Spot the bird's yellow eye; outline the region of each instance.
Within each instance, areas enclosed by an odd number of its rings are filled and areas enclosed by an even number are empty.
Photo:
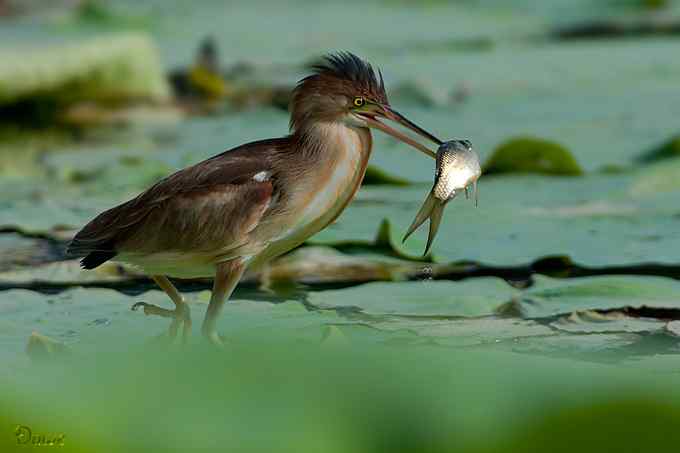
[[[365,99],[362,97],[355,97],[353,101],[353,105],[356,107],[360,107],[364,106],[365,102]]]

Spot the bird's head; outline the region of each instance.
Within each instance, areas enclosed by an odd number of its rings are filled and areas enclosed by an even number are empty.
[[[376,72],[370,64],[350,52],[341,52],[325,56],[321,63],[313,67],[314,72],[300,81],[294,90],[291,102],[291,115],[290,126],[292,131],[302,131],[317,122],[342,122],[354,127],[364,127],[378,129],[400,140],[433,157],[435,153],[425,146],[387,124],[382,119],[390,120],[407,128],[438,145],[442,143],[439,139],[415,124],[390,107],[380,70]]]

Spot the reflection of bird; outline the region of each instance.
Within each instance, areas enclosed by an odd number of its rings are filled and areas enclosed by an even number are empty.
[[[139,302],[146,314],[156,314],[173,318],[169,336],[174,337],[180,324],[184,323],[184,337],[190,330],[191,322],[187,305],[167,277],[193,278],[214,276],[214,287],[201,331],[213,342],[220,343],[215,327],[217,316],[247,267],[254,267],[293,248],[335,220],[351,200],[362,182],[372,147],[371,127],[382,130],[432,157],[434,153],[425,146],[384,123],[381,118],[396,122],[437,144],[442,142],[389,107],[381,74],[376,74],[370,65],[350,53],[338,53],[327,57],[322,64],[314,67],[314,73],[300,81],[294,91],[291,103],[290,135],[245,144],[170,175],[135,198],[101,214],[85,226],[75,237],[69,246],[69,253],[84,257],[81,263],[85,269],[92,269],[111,259],[136,265],[153,278],[175,304],[176,310],[169,310]]]

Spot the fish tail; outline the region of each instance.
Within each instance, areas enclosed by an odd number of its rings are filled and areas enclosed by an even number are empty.
[[[430,250],[431,246],[438,231],[441,221],[443,213],[444,207],[444,203],[439,203],[434,206],[431,212],[430,217],[429,232],[425,251],[423,255],[427,255]]]
[[[436,199],[431,191],[423,204],[418,212],[411,225],[408,229],[402,241],[403,244],[413,232],[424,223],[424,222],[431,214],[437,203]]]

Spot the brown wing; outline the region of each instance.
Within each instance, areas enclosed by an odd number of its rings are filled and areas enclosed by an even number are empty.
[[[207,250],[233,242],[235,246],[253,228],[276,195],[276,190],[267,151],[287,145],[285,138],[247,144],[172,174],[133,199],[100,214],[77,233],[66,252],[75,256],[93,255],[82,262],[85,267],[95,267],[125,249],[140,252],[183,250]]]

